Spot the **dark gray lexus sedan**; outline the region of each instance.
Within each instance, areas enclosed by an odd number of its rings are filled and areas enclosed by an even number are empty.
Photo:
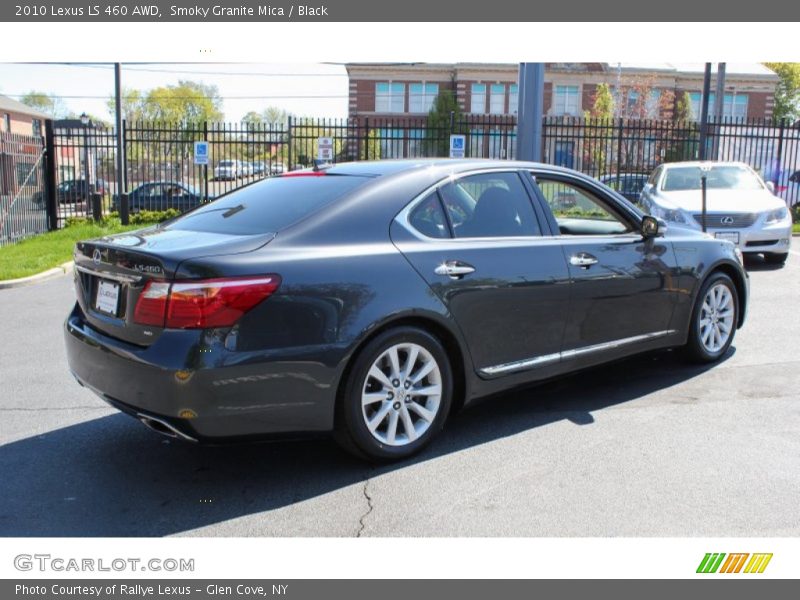
[[[162,434],[203,443],[331,431],[347,449],[374,460],[400,459],[419,451],[439,432],[450,414],[479,397],[645,351],[679,346],[694,360],[711,362],[725,354],[744,319],[749,283],[738,252],[731,243],[694,231],[665,226],[598,182],[573,171],[541,164],[487,161],[418,160],[351,163],[282,175],[242,188],[161,226],[79,243],[74,253],[77,303],[64,324],[69,365],[77,380],[109,403]]]

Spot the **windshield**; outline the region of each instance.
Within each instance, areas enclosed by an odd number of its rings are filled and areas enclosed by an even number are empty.
[[[747,168],[742,166],[729,165],[725,166],[714,166],[706,173],[707,179],[707,189],[761,190],[763,187],[757,175]],[[690,167],[676,167],[667,169],[661,188],[664,191],[679,191],[700,190],[702,170],[698,167],[692,166]]]
[[[172,229],[244,235],[272,232],[276,233],[310,215],[369,181],[368,177],[323,175],[319,176],[288,176],[269,178],[258,183],[241,188],[182,216],[169,223],[165,228]]]

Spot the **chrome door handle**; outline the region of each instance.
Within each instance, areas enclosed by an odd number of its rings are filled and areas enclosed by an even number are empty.
[[[475,272],[475,268],[468,264],[458,261],[446,261],[446,262],[436,267],[434,272],[438,275],[448,276],[453,279],[459,279],[465,275]]]
[[[594,256],[588,253],[580,252],[575,254],[570,257],[570,264],[583,268],[588,268],[593,265],[598,263],[598,259]]]

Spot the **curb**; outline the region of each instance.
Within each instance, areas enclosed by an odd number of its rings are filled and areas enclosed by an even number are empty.
[[[73,262],[69,261],[58,266],[36,274],[29,276],[15,279],[0,281],[0,290],[26,286],[30,285],[72,272],[73,266]]]

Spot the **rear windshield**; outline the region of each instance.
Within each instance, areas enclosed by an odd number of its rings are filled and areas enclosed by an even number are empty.
[[[167,225],[166,229],[172,229],[246,235],[280,231],[317,211],[369,181],[366,177],[327,175],[315,176],[276,177],[242,188],[176,219]]]

